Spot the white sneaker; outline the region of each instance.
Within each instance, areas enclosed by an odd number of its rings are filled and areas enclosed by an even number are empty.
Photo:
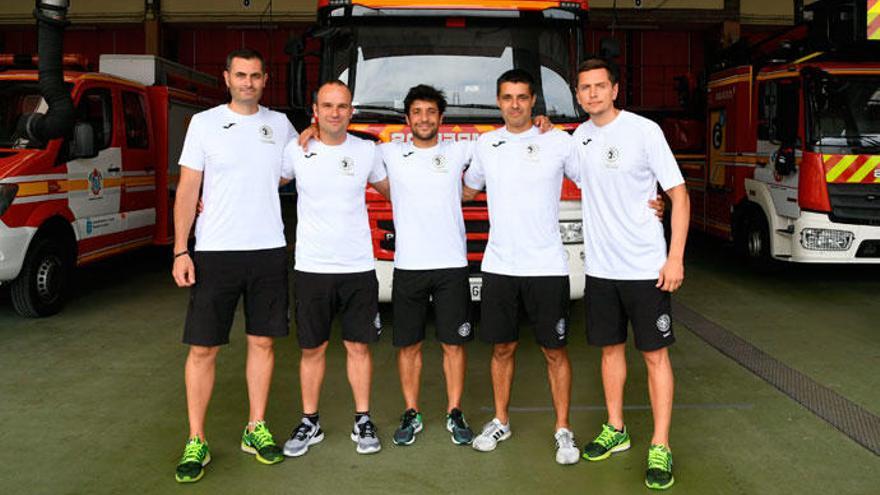
[[[493,418],[493,420],[484,426],[481,433],[474,439],[472,445],[474,449],[483,452],[489,452],[494,450],[497,446],[498,442],[508,439],[511,435],[511,430],[509,424],[502,424],[497,418]]]
[[[567,428],[560,428],[555,432],[556,448],[556,461],[558,464],[567,465],[578,463],[580,458],[580,452],[577,446],[573,433]]]

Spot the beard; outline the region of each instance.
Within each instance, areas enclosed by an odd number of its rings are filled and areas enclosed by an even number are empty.
[[[420,132],[414,127],[410,130],[412,130],[413,137],[426,141],[434,139],[437,135],[440,127],[434,127],[424,132]]]

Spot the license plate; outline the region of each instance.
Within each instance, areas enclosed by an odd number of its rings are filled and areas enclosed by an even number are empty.
[[[482,279],[478,278],[471,278],[470,281],[470,296],[472,301],[480,301],[481,299]]]

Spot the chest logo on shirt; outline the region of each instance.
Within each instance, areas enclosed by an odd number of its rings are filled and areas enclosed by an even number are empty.
[[[505,140],[501,140],[499,141],[491,144],[492,147],[497,148],[505,144],[506,142]]]
[[[593,139],[589,138],[582,142],[583,146],[586,146],[590,144],[592,140]]]
[[[259,129],[259,134],[261,138],[262,142],[267,143],[274,144],[274,141],[272,141],[273,135],[273,131],[271,127],[267,125],[262,125]]]
[[[222,126],[223,129],[227,130],[237,124],[234,122],[232,122]]]
[[[605,165],[609,168],[617,168],[620,155],[619,151],[616,147],[610,146],[604,151]]]
[[[432,164],[435,172],[445,173],[448,172],[447,163],[447,158],[443,155],[435,155],[432,160]]]
[[[318,155],[317,154],[316,152],[308,152],[310,153],[306,153],[304,156],[305,159],[310,159]]]
[[[349,157],[343,157],[340,161],[340,172],[344,175],[354,175],[355,169],[355,163],[353,159]]]
[[[413,155],[414,155],[415,152],[413,151],[408,151],[410,152],[403,153],[402,156],[403,158],[407,158]]]
[[[528,144],[525,148],[525,154],[527,159],[531,161],[537,161],[539,157],[540,148],[537,144],[531,143],[533,144]]]

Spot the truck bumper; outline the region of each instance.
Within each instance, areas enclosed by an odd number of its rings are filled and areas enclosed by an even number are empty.
[[[584,270],[584,249],[582,243],[564,246],[569,269],[570,293],[570,298],[574,300],[583,298],[585,281]],[[391,302],[394,266],[392,261],[376,260],[375,264],[379,287],[379,303],[385,303]],[[472,285],[480,285],[481,274],[475,273],[470,276]],[[472,293],[476,292],[472,286]]]
[[[802,212],[799,218],[795,221],[793,233],[791,237],[791,254],[790,261],[804,263],[859,263],[863,264],[880,263],[880,226],[856,225],[831,222],[827,214],[808,212]],[[852,241],[848,249],[835,251],[810,249],[804,246],[805,228],[809,234],[810,229],[821,229],[852,234]]]
[[[0,220],[0,284],[14,280],[20,272],[30,243],[35,234],[37,229],[33,227],[22,227],[10,228]]]

